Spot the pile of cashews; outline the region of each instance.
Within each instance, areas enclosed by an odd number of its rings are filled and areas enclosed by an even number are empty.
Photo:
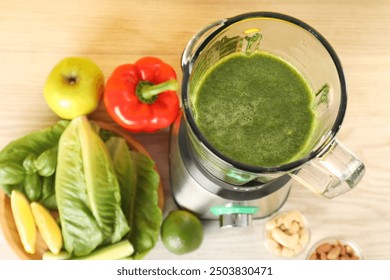
[[[265,233],[266,245],[271,252],[278,256],[285,257],[293,257],[301,252],[309,242],[309,232],[307,224],[302,214],[298,211],[291,211],[278,214],[267,221],[265,227]]]

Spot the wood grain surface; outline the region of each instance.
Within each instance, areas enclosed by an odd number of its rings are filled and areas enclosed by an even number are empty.
[[[336,199],[328,200],[318,197],[299,185],[294,185],[290,197],[281,210],[295,209],[302,212],[309,221],[311,233],[310,246],[323,237],[340,236],[353,241],[360,247],[365,259],[390,259],[390,244],[388,237],[390,230],[390,169],[388,161],[390,156],[390,0],[297,0],[291,1],[269,0],[195,0],[136,1],[126,0],[67,0],[45,1],[12,0],[0,2],[0,149],[13,140],[29,132],[52,125],[58,119],[47,106],[42,94],[43,85],[50,70],[59,60],[67,56],[85,56],[94,60],[108,77],[115,67],[124,63],[130,63],[145,55],[157,56],[173,66],[181,80],[180,57],[187,43],[198,29],[219,19],[253,11],[272,11],[286,14],[300,19],[312,26],[326,38],[337,52],[344,68],[348,91],[348,105],[345,119],[337,138],[362,159],[366,166],[367,172],[360,184],[352,191]],[[263,234],[264,220],[255,220],[250,228],[221,230],[215,221],[205,221],[205,238],[200,250],[180,257],[167,252],[160,240],[147,259],[272,259],[276,258],[265,250]],[[156,162],[163,180],[165,200],[165,214],[175,207],[169,189],[169,128],[153,134],[137,134],[131,135],[145,147]],[[0,259],[18,259],[18,255],[9,246],[4,235],[0,233]],[[111,122],[102,104],[90,117],[95,120]],[[306,258],[304,253],[298,258]]]

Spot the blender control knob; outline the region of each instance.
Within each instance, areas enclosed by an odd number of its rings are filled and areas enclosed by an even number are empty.
[[[251,214],[233,213],[231,214],[223,214],[219,216],[220,227],[222,228],[235,227],[247,227],[251,225],[252,216]]]

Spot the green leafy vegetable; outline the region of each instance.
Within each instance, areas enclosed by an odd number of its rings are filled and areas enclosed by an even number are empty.
[[[47,208],[52,210],[56,210],[57,208],[57,204],[55,194],[55,173],[51,176],[47,177],[43,177],[42,184],[42,192],[40,200],[41,204]]]
[[[161,210],[158,206],[158,187],[160,178],[158,174],[154,169],[154,162],[144,154],[136,152],[131,152],[131,156],[135,161],[137,169],[137,185],[136,196],[133,214],[133,222],[130,226],[132,228],[129,239],[136,251],[132,257],[136,259],[141,259],[154,247],[158,240],[162,219],[162,214]]]
[[[162,214],[161,210],[158,206],[158,188],[160,180],[158,173],[154,169],[155,163],[148,157],[141,153],[129,150],[127,143],[122,137],[111,137],[106,143],[113,161],[118,180],[120,184],[122,197],[122,208],[131,229],[128,235],[129,240],[134,247],[134,253],[131,258],[138,259],[142,259],[155,245],[158,239],[162,220]]]
[[[55,176],[54,174],[51,176],[47,177],[43,177],[42,182],[42,193],[41,197],[43,201],[44,200],[48,198],[50,196],[55,193],[55,184],[54,179],[55,181]]]
[[[61,120],[51,127],[38,131],[32,132],[20,138],[9,143],[0,153],[0,163],[7,162],[17,164],[21,166],[24,160],[28,155],[32,153],[38,155],[50,148],[56,146],[62,133],[69,123],[69,121]]]
[[[40,202],[45,208],[52,210],[57,210],[58,208],[56,197],[54,192],[53,194],[52,194],[48,197],[44,199],[41,199]]]
[[[12,191],[15,190],[19,191],[23,193],[24,191],[23,184],[23,180],[21,183],[14,185],[3,185],[5,184],[1,185],[1,186],[4,192],[9,196],[11,196]]]
[[[86,117],[81,117],[80,139],[84,170],[88,197],[89,197],[90,207],[103,233],[104,240],[114,243],[120,240],[129,230],[125,217],[121,209],[120,194],[120,188],[109,153],[105,144],[96,132],[91,125]]]
[[[84,115],[73,119],[68,127],[60,138],[56,176],[55,186],[56,196],[64,240],[65,249],[76,256],[82,256],[91,253],[99,244],[114,243],[120,240],[129,230],[125,217],[120,206],[120,190],[111,159],[104,143]]]
[[[25,178],[23,188],[24,186],[24,192],[29,200],[30,202],[39,200],[41,196],[42,190],[42,185],[40,176],[36,173],[30,173],[32,174],[27,174]]]
[[[78,135],[78,127],[75,123],[71,123],[63,133],[60,139],[58,153],[59,160],[57,164],[55,187],[56,196],[65,248],[70,254],[81,255],[89,254],[94,249],[103,242],[103,237],[98,224],[89,208],[88,198],[86,192],[80,141]]]
[[[137,172],[135,164],[131,157],[130,151],[128,147],[127,142],[121,137],[114,136],[107,140],[106,144],[113,162],[115,171],[118,181],[120,185],[121,201],[121,207],[124,214],[130,226],[133,222],[133,217],[132,213],[134,212],[136,193],[137,183]]]
[[[14,185],[18,184],[24,180],[26,174],[25,170],[22,166],[12,162],[1,162],[0,165],[0,185]]]
[[[36,155],[34,153],[30,153],[24,160],[22,164],[27,174],[32,174],[36,172],[35,165],[34,167],[34,162],[36,158]]]
[[[53,175],[56,169],[57,161],[58,148],[56,145],[55,147],[48,149],[40,154],[36,159],[34,162],[34,166],[40,176],[47,177]]]
[[[0,153],[0,185],[8,195],[15,189],[25,193],[31,201],[39,200],[46,208],[54,210],[58,208],[64,242],[64,248],[70,258],[87,257],[96,252],[100,254],[102,248],[115,249],[120,248],[132,255],[131,259],[142,259],[155,245],[158,239],[163,216],[158,205],[158,188],[160,179],[154,168],[154,162],[145,155],[134,151],[130,151],[126,141],[116,133],[101,129],[84,116],[68,121],[60,121],[50,128],[28,134],[8,144]]]
[[[129,241],[133,244],[135,251],[133,258],[138,259],[142,259],[154,246],[157,242],[162,221],[162,214],[161,210],[158,206],[158,186],[160,181],[160,177],[154,169],[154,162],[144,154],[136,152],[130,152],[131,156],[135,162],[137,169],[137,184],[135,204],[132,208],[136,210],[132,214],[133,223],[130,225],[132,229],[130,233]]]
[[[102,129],[96,125],[96,128],[100,136],[104,142],[106,142],[112,137],[116,137],[114,136],[120,137],[114,132],[110,131],[103,129]]]
[[[0,185],[9,196],[13,189],[17,189],[24,192],[24,186],[23,186],[26,174],[27,173],[31,174],[35,172],[34,158],[47,150],[57,146],[60,136],[68,125],[70,121],[61,120],[51,127],[30,133],[22,137],[11,142],[0,151]]]

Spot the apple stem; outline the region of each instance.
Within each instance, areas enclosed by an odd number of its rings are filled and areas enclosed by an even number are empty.
[[[69,83],[71,84],[75,84],[76,82],[76,78],[72,77],[70,78],[69,79]]]
[[[77,83],[77,77],[73,76],[68,76],[64,77],[64,79],[66,82],[67,83],[71,85],[73,85]]]

